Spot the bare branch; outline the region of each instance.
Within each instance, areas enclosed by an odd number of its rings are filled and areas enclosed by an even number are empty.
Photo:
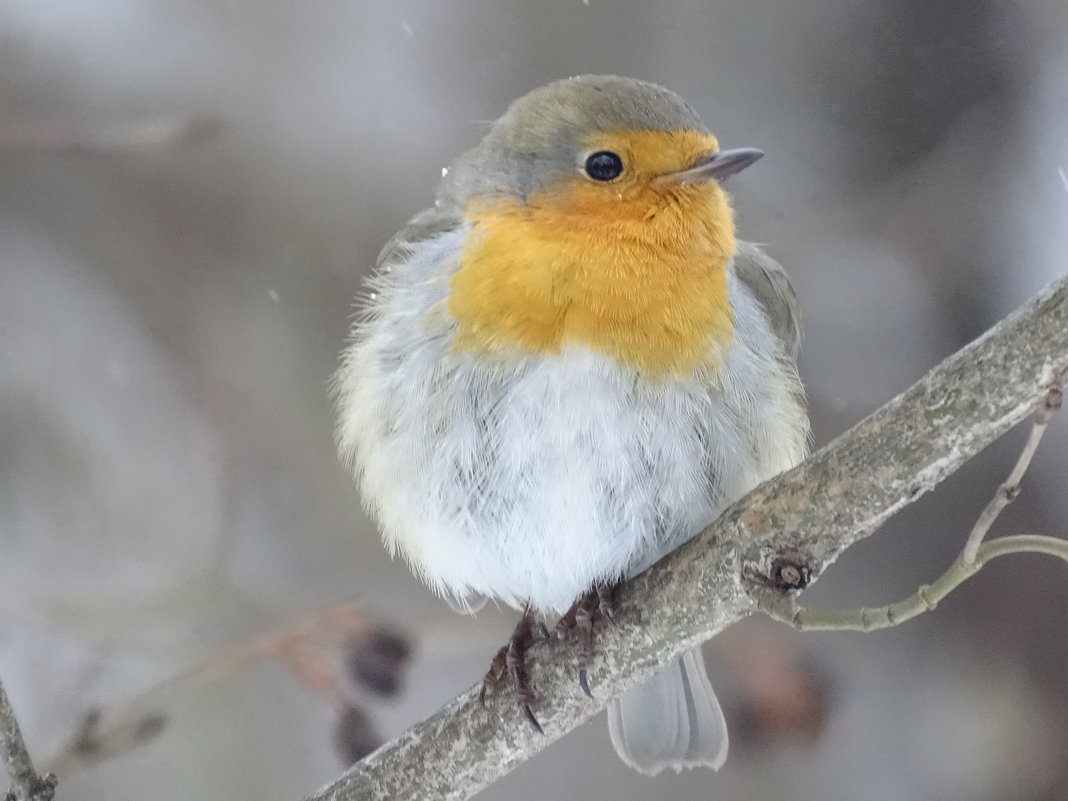
[[[995,494],[978,518],[963,549],[949,569],[932,584],[921,586],[907,598],[881,607],[837,610],[816,610],[797,605],[794,596],[766,590],[757,594],[758,608],[771,618],[803,631],[850,631],[869,632],[897,626],[923,613],[934,610],[941,601],[973,575],[992,558],[1013,553],[1037,552],[1058,557],[1068,564],[1068,541],[1049,537],[1035,536],[1005,537],[983,546],[982,540],[1003,509],[1018,496],[1022,480],[1050,421],[1063,402],[1060,387],[1051,387],[1036,413],[1033,426],[1019,457],[1008,478],[1000,484]]]
[[[349,601],[320,610],[281,628],[236,644],[173,676],[120,705],[105,709],[96,709],[87,714],[72,738],[44,763],[52,772],[64,777],[104,760],[119,756],[151,741],[163,730],[167,720],[167,710],[178,696],[230,676],[262,660],[273,658],[283,660],[304,684],[327,695],[342,697],[349,691],[343,680],[323,665],[313,664],[312,649],[322,645],[322,640],[344,638],[352,643],[381,631],[380,623],[368,616],[362,603]]]
[[[591,679],[597,700],[588,700],[578,687],[575,666],[565,648],[545,653],[533,673],[546,702],[537,711],[546,734],[540,736],[525,722],[504,693],[481,708],[474,687],[356,765],[307,801],[403,801],[407,799],[467,799],[599,711],[608,701],[654,673],[663,664],[756,610],[755,594],[768,585],[803,584],[808,575],[817,576],[850,545],[874,532],[886,519],[937,485],[983,448],[1033,412],[1051,387],[1061,387],[1068,372],[1068,278],[1062,278],[983,336],[943,362],[918,383],[794,469],[756,488],[700,535],[622,588],[615,626],[602,631],[602,654]],[[989,555],[999,548],[996,540],[987,546]]]
[[[1061,407],[1063,396],[1060,387],[1051,387],[1047,393],[1044,401],[1036,413],[1034,424],[1023,449],[1010,475],[1001,485],[978,519],[964,548],[961,558],[964,564],[974,564],[980,546],[987,533],[1000,514],[1019,495],[1021,483],[1049,423],[1056,411]]]
[[[102,154],[155,153],[202,142],[215,136],[221,128],[221,120],[216,117],[203,114],[182,115],[117,122],[90,124],[65,118],[9,119],[0,123],[0,151]]]
[[[53,801],[56,778],[51,773],[41,777],[36,773],[30,756],[23,740],[18,722],[3,685],[0,680],[0,757],[3,761],[11,786],[6,796],[6,801]]]
[[[817,610],[795,605],[792,599],[770,590],[761,590],[757,596],[760,610],[776,621],[787,624],[800,631],[856,631],[865,633],[895,627],[929,611],[934,611],[939,603],[994,558],[1011,554],[1039,553],[1056,557],[1068,564],[1068,540],[1041,535],[1018,535],[999,538],[981,545],[973,561],[965,562],[962,555],[956,559],[948,570],[931,584],[919,587],[917,591],[904,599],[881,607],[844,610]]]

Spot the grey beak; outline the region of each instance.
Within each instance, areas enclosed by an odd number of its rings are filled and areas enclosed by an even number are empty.
[[[764,155],[763,151],[753,148],[736,148],[711,153],[702,157],[691,167],[680,172],[668,174],[664,178],[685,183],[693,183],[711,180],[721,181],[739,172],[754,163]]]

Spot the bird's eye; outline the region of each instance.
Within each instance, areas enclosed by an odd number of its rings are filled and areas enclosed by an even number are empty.
[[[585,171],[590,178],[599,181],[611,181],[618,177],[623,171],[623,162],[619,155],[610,151],[597,151],[589,156],[585,163]]]

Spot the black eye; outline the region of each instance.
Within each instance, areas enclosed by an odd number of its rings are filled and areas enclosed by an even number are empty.
[[[585,171],[590,178],[600,181],[611,181],[618,177],[623,171],[623,162],[619,155],[610,151],[599,151],[590,155],[585,162]]]

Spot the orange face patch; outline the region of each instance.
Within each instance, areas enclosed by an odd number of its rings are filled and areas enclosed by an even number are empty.
[[[590,141],[590,152],[609,149],[622,157],[625,171],[614,181],[592,181],[576,166],[575,175],[539,190],[524,203],[516,198],[475,198],[464,212],[473,227],[464,245],[460,268],[452,280],[448,309],[458,325],[457,348],[484,352],[521,351],[550,355],[570,344],[583,345],[652,376],[684,375],[715,358],[721,345],[730,340],[733,330],[725,267],[735,248],[733,215],[726,195],[716,182],[683,184],[664,177],[689,167],[701,156],[718,148],[714,138],[697,133],[640,131],[601,135]]]
[[[651,131],[643,130],[591,135],[585,141],[588,151],[607,150],[621,155],[625,167],[624,173],[611,184],[628,186],[638,185],[661,176],[686,169],[706,154],[719,150],[718,140],[713,136],[692,131]]]

